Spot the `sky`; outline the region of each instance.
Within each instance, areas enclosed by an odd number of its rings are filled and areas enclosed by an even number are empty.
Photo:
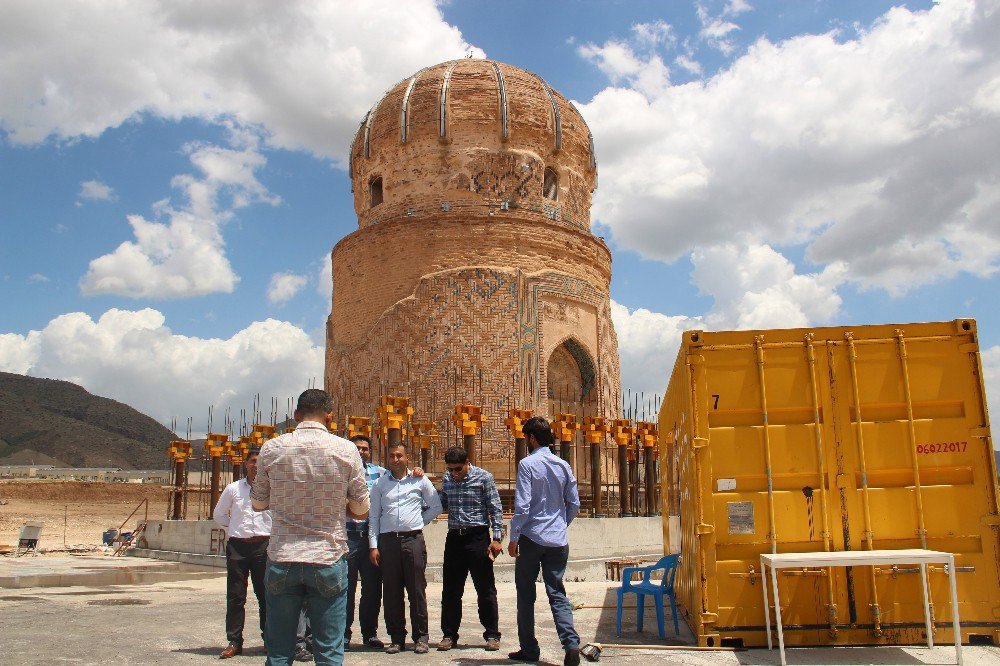
[[[324,328],[331,297],[330,250],[357,226],[346,168],[348,146],[365,112],[392,86],[424,66],[469,55],[495,59],[535,72],[574,102],[593,131],[600,171],[591,220],[613,253],[612,305],[625,385],[648,393],[665,390],[681,331],[977,319],[991,408],[1000,414],[1000,159],[1000,1],[760,0],[504,2],[237,0],[198,1],[8,0],[0,4],[0,333],[0,370],[75,381],[92,392],[120,400],[167,424],[193,417],[201,431],[209,409],[249,409],[255,395],[285,399],[323,376]]]

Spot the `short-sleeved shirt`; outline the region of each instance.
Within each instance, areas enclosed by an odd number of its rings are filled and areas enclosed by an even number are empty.
[[[268,550],[268,559],[278,562],[293,562],[326,565],[334,564],[348,553],[345,526],[347,504],[356,515],[366,513],[369,507],[369,496],[360,455],[352,442],[330,433],[324,424],[303,420],[294,431],[267,441],[258,458],[258,470],[250,496],[257,502],[268,502],[272,515],[272,527]]]

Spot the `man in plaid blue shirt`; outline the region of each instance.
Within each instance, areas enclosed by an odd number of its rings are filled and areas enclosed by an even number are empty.
[[[467,577],[471,574],[477,594],[479,618],[484,628],[483,636],[486,641],[486,650],[498,651],[500,638],[497,596],[493,567],[494,558],[502,553],[503,520],[501,503],[493,475],[481,468],[470,464],[466,450],[461,447],[451,447],[445,452],[446,472],[443,478],[440,494],[443,508],[447,513],[449,530],[446,539],[443,569],[442,616],[442,639],[437,646],[437,650],[449,650],[457,644],[462,616],[462,601]]]

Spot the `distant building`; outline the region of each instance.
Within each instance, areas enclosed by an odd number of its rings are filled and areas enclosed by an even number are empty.
[[[363,120],[351,147],[350,170],[359,229],[342,239],[333,250],[333,307],[328,321],[325,383],[343,415],[370,415],[381,393],[411,397],[415,420],[435,421],[443,431],[455,403],[481,404],[487,417],[480,462],[507,462],[513,445],[502,423],[508,408],[528,409],[551,418],[557,412],[610,417],[619,416],[621,398],[619,358],[610,307],[611,254],[604,241],[591,232],[591,196],[598,180],[592,136],[577,108],[534,73],[499,62],[465,58],[425,68],[391,88]]]
[[[169,483],[169,470],[125,470],[117,468],[70,468],[56,467],[49,465],[0,465],[0,478],[16,478],[57,479],[71,481],[82,481],[148,483],[162,484]]]

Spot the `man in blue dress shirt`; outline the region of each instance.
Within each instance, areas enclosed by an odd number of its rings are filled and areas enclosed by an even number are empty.
[[[530,453],[518,464],[514,511],[510,527],[509,554],[515,558],[515,581],[517,597],[517,621],[520,650],[508,654],[511,660],[535,663],[540,657],[540,649],[535,635],[534,606],[536,595],[535,583],[540,569],[550,605],[557,633],[565,653],[564,665],[576,666],[580,663],[579,636],[574,629],[572,607],[566,595],[563,579],[569,555],[567,527],[581,509],[576,480],[568,463],[553,454],[550,448],[554,440],[549,423],[543,417],[533,417],[524,423],[523,429]]]
[[[408,453],[405,445],[401,444],[387,449],[389,474],[382,475],[373,486],[371,494],[372,504],[369,516],[369,534],[370,560],[382,571],[385,624],[391,642],[385,649],[386,654],[395,654],[404,650],[406,633],[404,602],[404,589],[409,600],[414,653],[425,654],[429,651],[428,617],[426,593],[426,549],[422,528],[442,512],[442,506],[437,492],[427,477],[414,475],[408,467]]]

